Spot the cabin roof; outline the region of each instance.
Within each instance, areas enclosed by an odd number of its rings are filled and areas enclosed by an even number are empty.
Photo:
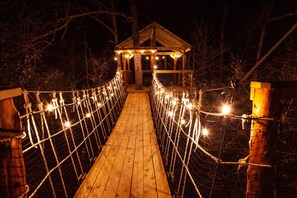
[[[146,42],[152,39],[152,36],[155,29],[155,41],[162,45],[162,47],[155,47],[156,49],[160,48],[169,50],[174,51],[181,51],[179,52],[185,51],[185,52],[190,50],[192,46],[188,43],[165,28],[156,22],[152,23],[141,30],[139,31],[140,43],[141,47],[146,47],[144,46],[143,46]],[[133,41],[132,36],[117,45],[116,48],[117,50],[126,49],[133,49]]]

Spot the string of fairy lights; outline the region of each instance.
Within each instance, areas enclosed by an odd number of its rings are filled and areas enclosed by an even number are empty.
[[[173,90],[166,89],[158,79],[156,73],[153,73],[153,80],[152,86],[154,95],[158,100],[167,110],[167,115],[176,123],[182,126],[187,127],[191,124],[194,124],[195,134],[197,135],[195,139],[192,139],[198,148],[203,149],[199,144],[199,140],[202,136],[206,136],[210,135],[210,131],[208,127],[204,123],[203,125],[200,118],[195,124],[194,123],[193,116],[196,111],[200,115],[202,114],[223,117],[228,117],[236,119],[240,119],[243,123],[250,120],[257,119],[272,119],[270,118],[256,118],[251,115],[245,114],[241,116],[232,114],[232,105],[227,103],[223,104],[220,108],[221,112],[213,112],[202,110],[202,91],[199,92],[200,96],[198,101],[189,97],[189,93],[185,91],[181,95],[175,94]],[[265,167],[271,167],[271,165],[261,164],[254,164],[247,162],[243,162],[239,160],[238,162],[225,162],[221,159],[212,155],[204,150],[206,154],[216,161],[216,163],[225,164],[251,165]],[[183,116],[179,120],[175,120],[177,108],[173,108],[177,105],[184,106],[184,109],[189,112],[189,117],[187,121]]]
[[[205,176],[200,178],[196,176],[197,172],[201,175],[205,174],[199,169],[190,169],[194,165],[190,163],[193,153],[197,153],[197,149],[203,155],[199,156],[195,155],[195,160],[198,159],[204,163],[207,161],[212,162],[217,165],[238,165],[237,171],[247,165],[270,168],[273,165],[261,163],[252,163],[248,161],[248,157],[244,156],[236,161],[224,161],[219,153],[214,154],[214,150],[209,146],[214,144],[208,141],[209,138],[213,140],[212,136],[221,137],[225,135],[218,135],[219,129],[210,129],[205,120],[206,117],[211,116],[226,118],[236,119],[242,122],[243,129],[246,122],[255,119],[274,119],[272,118],[257,118],[247,114],[243,114],[242,116],[234,115],[231,102],[222,103],[218,112],[208,111],[204,109],[202,95],[210,90],[204,91],[200,90],[198,96],[185,91],[181,94],[162,85],[158,78],[157,73],[153,73],[152,88],[151,94],[153,110],[154,120],[157,126],[156,130],[161,153],[169,174],[175,182],[174,187],[176,196],[185,197],[186,181],[190,181],[197,194],[190,195],[201,197],[210,195],[213,187],[213,178],[209,178],[211,181],[208,187],[202,185],[205,180]],[[219,145],[214,146],[218,147],[216,151],[220,150]],[[223,144],[223,141],[218,141],[219,144]],[[213,172],[217,169],[213,166]],[[177,164],[179,164],[179,169],[177,170]],[[205,166],[201,168],[208,170]],[[207,193],[205,189],[209,188]],[[207,175],[210,177],[211,173]],[[191,189],[190,193],[193,193]]]
[[[23,140],[23,151],[27,172],[30,188],[29,197],[36,196],[45,191],[51,190],[53,197],[61,193],[66,197],[74,193],[77,189],[72,192],[69,186],[77,186],[86,175],[86,166],[94,160],[98,151],[107,139],[124,103],[125,97],[123,83],[120,70],[118,70],[112,80],[100,87],[82,90],[66,91],[23,91],[24,106],[25,112],[20,118],[23,123],[24,134],[22,138]],[[36,159],[41,158],[36,164],[32,158]],[[51,175],[58,173],[56,178]],[[69,175],[68,171],[74,173]],[[84,164],[87,159],[88,163]],[[39,154],[35,153],[39,150]],[[69,165],[64,165],[69,162]],[[64,168],[70,165],[67,169]],[[59,181],[57,184],[57,177]]]

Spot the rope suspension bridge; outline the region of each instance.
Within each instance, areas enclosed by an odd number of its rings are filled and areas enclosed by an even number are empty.
[[[119,70],[115,77],[109,82],[103,86],[91,89],[74,91],[23,91],[23,97],[24,111],[20,118],[23,126],[22,135],[2,139],[1,142],[17,142],[23,144],[22,148],[16,148],[18,152],[22,151],[24,158],[26,173],[22,178],[11,178],[12,181],[21,180],[18,184],[26,190],[27,197],[90,197],[121,196],[128,197],[132,195],[138,197],[146,196],[159,197],[209,197],[219,195],[213,190],[218,184],[219,165],[231,165],[230,171],[236,172],[239,167],[249,165],[259,167],[271,168],[271,165],[262,163],[250,163],[243,156],[235,161],[224,161],[221,157],[225,134],[223,130],[215,132],[208,136],[209,131],[205,128],[206,124],[202,115],[221,117],[221,122],[213,124],[219,128],[226,124],[226,114],[220,113],[207,112],[201,109],[202,99],[202,92],[200,91],[198,96],[191,96],[186,92],[180,93],[164,88],[154,72],[150,95],[146,93],[128,93],[128,99],[125,104],[127,96]],[[112,163],[107,163],[112,152]],[[141,174],[141,180],[132,179]],[[120,191],[120,185],[124,185],[124,191]],[[8,168],[24,168],[17,166]],[[130,124],[130,128],[124,127]],[[9,185],[8,189],[14,187]],[[1,186],[6,187],[7,183]],[[125,149],[122,145],[126,145]]]

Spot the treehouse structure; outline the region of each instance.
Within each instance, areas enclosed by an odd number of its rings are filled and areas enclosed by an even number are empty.
[[[174,34],[156,22],[151,23],[151,24],[139,31],[140,44],[140,48],[133,48],[133,38],[130,37],[116,46],[115,52],[118,63],[122,70],[125,83],[129,84],[133,84],[135,83],[134,79],[141,77],[141,83],[143,78],[148,77],[153,72],[160,74],[172,74],[173,77],[171,81],[175,84],[181,85],[184,89],[186,82],[186,75],[189,75],[189,86],[192,87],[192,80],[193,70],[189,70],[189,68],[186,64],[186,53],[191,50],[191,45]],[[135,67],[138,67],[140,72],[136,72]],[[136,59],[136,57],[140,57],[140,59]],[[145,80],[144,83],[146,85]]]

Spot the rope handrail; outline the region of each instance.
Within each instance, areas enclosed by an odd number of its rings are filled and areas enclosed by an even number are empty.
[[[273,166],[269,164],[259,163],[252,163],[248,162],[248,157],[244,156],[236,161],[224,161],[218,152],[219,146],[207,139],[206,134],[204,130],[205,124],[201,118],[202,116],[215,116],[223,120],[229,117],[244,120],[252,119],[248,116],[241,116],[229,115],[219,112],[208,112],[201,109],[202,97],[191,96],[185,91],[181,94],[165,88],[158,79],[156,74],[153,74],[151,97],[151,103],[158,141],[166,170],[171,178],[171,184],[173,187],[173,191],[177,197],[184,197],[186,190],[188,196],[203,197],[211,195],[212,186],[212,181],[215,176],[216,167],[219,165],[237,165],[239,169],[244,166],[255,166],[267,168],[272,168]],[[194,169],[193,166],[200,166],[200,169]],[[218,133],[214,135],[222,136]],[[206,180],[211,181],[207,184]],[[218,147],[217,150],[212,148]],[[193,186],[192,191],[190,186]],[[197,175],[204,175],[200,177]],[[200,165],[198,161],[202,163]],[[202,165],[206,163],[208,165]]]
[[[27,136],[23,136],[23,152],[25,164],[27,172],[27,179],[30,189],[28,193],[28,197],[42,196],[43,197],[56,197],[60,196],[69,197],[73,196],[106,141],[122,109],[126,96],[123,83],[121,79],[121,73],[118,71],[113,79],[104,85],[96,88],[82,90],[68,91],[23,91],[24,106],[25,112],[20,116],[24,132]]]

